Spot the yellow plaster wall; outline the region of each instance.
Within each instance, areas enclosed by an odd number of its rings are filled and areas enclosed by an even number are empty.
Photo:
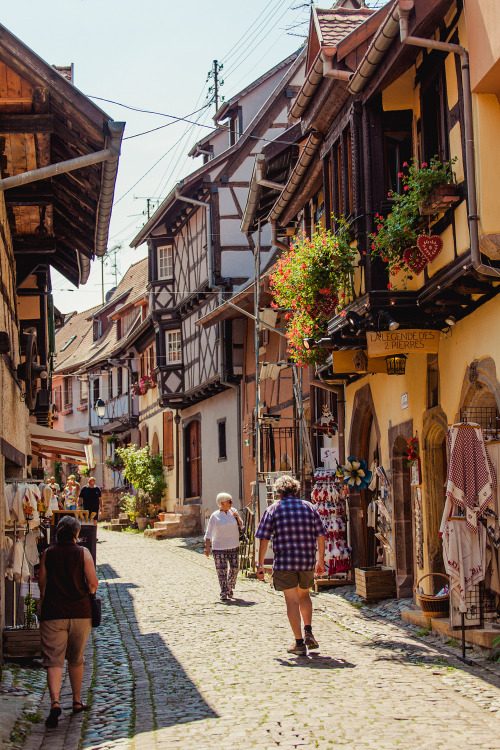
[[[496,96],[482,94],[473,96],[476,154],[478,208],[480,219],[480,234],[500,232],[500,216],[498,192],[498,180],[500,172],[500,150],[498,141],[500,130],[500,103]]]
[[[413,109],[414,105],[414,68],[412,67],[401,76],[382,92],[382,103],[384,111],[396,110]]]
[[[163,453],[163,410],[145,419],[140,418],[139,429],[147,425],[148,433],[148,443],[151,448],[154,434],[157,433],[159,442],[160,452]],[[174,512],[176,503],[175,490],[176,491],[174,469],[168,470],[164,467],[163,474],[168,484],[163,497],[162,508],[168,512]],[[157,389],[151,389],[148,393],[139,398],[141,402],[149,396],[156,404],[157,394]],[[176,427],[174,423],[174,452],[176,443],[175,438],[175,431]],[[174,466],[177,461],[174,460]]]

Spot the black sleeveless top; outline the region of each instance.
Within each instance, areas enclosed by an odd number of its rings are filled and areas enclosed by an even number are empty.
[[[53,546],[48,548],[45,554],[45,565],[47,576],[47,580],[44,597],[42,603],[40,620],[67,619],[80,619],[91,618],[91,607],[87,584],[84,573],[84,549],[73,542],[59,542]]]

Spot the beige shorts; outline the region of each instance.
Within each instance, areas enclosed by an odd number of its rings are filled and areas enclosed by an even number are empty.
[[[81,619],[63,619],[45,620],[40,623],[41,645],[44,658],[43,663],[44,667],[63,667],[65,658],[72,667],[84,663],[84,652],[91,628],[91,618],[83,618]]]
[[[274,588],[279,591],[282,591],[294,588],[298,586],[302,589],[309,589],[313,587],[315,574],[313,570],[309,571],[273,571],[273,580]]]

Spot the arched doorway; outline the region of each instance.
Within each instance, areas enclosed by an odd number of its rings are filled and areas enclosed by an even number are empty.
[[[350,434],[348,456],[353,456],[357,459],[364,458],[370,467],[375,458],[379,459],[380,432],[375,412],[370,386],[366,385],[357,391],[354,398]],[[374,566],[377,560],[377,539],[375,535],[375,529],[367,525],[367,511],[373,495],[370,490],[355,491],[351,490],[349,494],[349,512],[350,538],[352,549],[352,568]]]
[[[439,533],[445,502],[447,470],[447,448],[446,444],[447,418],[441,407],[434,407],[425,413],[423,423],[422,457],[424,488],[421,511],[423,518],[423,539],[417,539],[417,561],[422,557],[425,544],[430,573],[445,573],[442,552],[442,543]],[[440,579],[426,579],[435,588],[427,589],[430,594],[435,593],[441,586]],[[422,548],[422,555],[419,554],[419,544]],[[423,561],[417,566],[423,569]]]
[[[186,425],[184,434],[185,440],[185,497],[187,501],[199,500],[201,497],[201,423],[197,418]]]
[[[392,450],[392,479],[393,501],[393,539],[396,574],[397,598],[411,597],[413,593],[414,579],[413,511],[412,506],[412,495],[409,469],[407,465],[407,438],[400,434],[395,439]]]

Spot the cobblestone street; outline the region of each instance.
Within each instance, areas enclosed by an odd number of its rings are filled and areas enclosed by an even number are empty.
[[[289,656],[285,650],[292,642],[282,597],[265,584],[240,578],[236,590],[236,602],[220,603],[213,564],[182,539],[158,542],[128,533],[116,534],[99,530],[98,553],[104,619],[88,646],[84,681],[91,710],[77,717],[64,710],[57,730],[46,730],[42,722],[35,724],[25,746],[29,750],[115,749],[220,748],[425,748],[500,748],[500,680],[495,664],[467,667],[458,662],[455,650],[446,647],[436,639],[417,638],[411,628],[372,615],[327,592],[314,597],[314,632],[320,643],[320,651],[308,657]],[[63,708],[72,705],[66,677],[62,697]],[[49,704],[45,693],[39,711],[45,719]]]

